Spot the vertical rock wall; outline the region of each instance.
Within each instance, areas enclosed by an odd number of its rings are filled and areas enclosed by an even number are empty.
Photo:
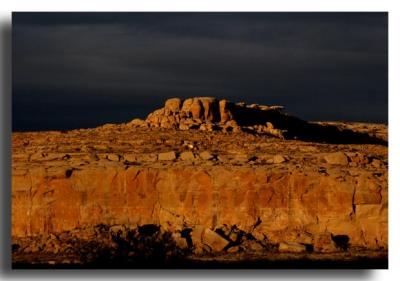
[[[170,231],[187,227],[204,232],[208,229],[214,230],[226,226],[234,226],[257,237],[266,237],[272,243],[293,242],[313,245],[316,250],[331,251],[331,235],[345,235],[349,237],[350,245],[364,247],[371,249],[388,248],[387,227],[387,175],[382,175],[379,179],[371,173],[362,171],[352,175],[348,173],[327,175],[316,172],[270,170],[266,168],[244,168],[212,167],[208,168],[184,167],[155,168],[112,166],[108,167],[94,166],[86,166],[81,169],[70,170],[62,167],[52,169],[36,168],[14,171],[12,179],[12,234],[16,237],[60,232],[83,226],[101,224],[126,224],[130,225],[157,224]]]

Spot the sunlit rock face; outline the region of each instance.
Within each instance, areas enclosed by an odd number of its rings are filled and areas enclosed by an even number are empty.
[[[224,226],[232,227],[234,225],[241,230],[259,237],[267,236],[270,243],[292,242],[314,244],[317,250],[325,250],[329,245],[334,251],[333,242],[328,240],[326,245],[321,240],[326,234],[347,235],[352,246],[372,248],[387,247],[387,189],[384,182],[367,172],[354,176],[338,173],[327,175],[316,172],[293,169],[285,172],[278,167],[260,168],[227,168],[218,166],[206,168],[186,167],[152,168],[128,167],[113,165],[91,165],[78,169],[63,166],[49,169],[29,169],[13,177],[13,235],[20,236],[55,233],[84,226],[102,224],[112,225],[119,224],[133,225],[155,224],[173,232],[181,230],[185,227],[215,230]]]
[[[321,122],[309,123],[283,113],[281,108],[230,102],[209,97],[199,97],[183,100],[176,98],[167,100],[164,107],[151,113],[146,120],[135,119],[125,124],[107,124],[98,128],[64,131],[13,133],[12,176],[12,234],[16,253],[27,255],[46,251],[66,254],[75,236],[80,241],[95,241],[114,252],[127,243],[134,247],[125,255],[143,248],[140,244],[146,235],[155,243],[165,243],[178,249],[180,254],[199,256],[210,254],[227,255],[245,252],[255,254],[275,253],[332,253],[361,250],[387,251],[388,245],[388,180],[387,126],[375,124]]]
[[[265,120],[274,121],[278,116],[282,115],[281,111],[283,107],[279,106],[247,105],[243,102],[235,104],[224,99],[220,100],[213,97],[195,97],[183,100],[179,98],[174,98],[166,100],[164,107],[149,114],[143,126],[167,128],[177,128],[181,130],[198,129],[208,131],[214,131],[218,130],[227,131],[240,131],[243,129],[260,133],[262,132],[274,136],[282,138],[285,131],[275,128],[271,122]],[[257,124],[257,128],[252,126]]]

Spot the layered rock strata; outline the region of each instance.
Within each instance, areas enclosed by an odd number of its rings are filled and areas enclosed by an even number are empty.
[[[388,247],[387,229],[388,217],[388,166],[387,147],[379,144],[336,144],[308,142],[297,140],[283,140],[264,134],[251,134],[243,132],[176,130],[128,124],[110,125],[96,128],[59,132],[13,133],[12,202],[12,227],[14,258],[23,257],[66,254],[75,251],[82,256],[96,241],[111,251],[126,249],[125,243],[133,243],[126,255],[139,248],[140,241],[168,241],[184,254],[199,257],[210,254],[223,256],[242,252],[260,255],[268,253],[344,253],[363,250],[386,251]],[[385,135],[385,125],[355,125],[355,128],[362,127],[366,134]],[[180,103],[168,102],[168,108],[176,112]],[[159,230],[144,239],[146,228]],[[113,235],[112,229],[122,229],[124,234]],[[100,253],[96,246],[93,252]],[[345,124],[348,130],[352,124]]]

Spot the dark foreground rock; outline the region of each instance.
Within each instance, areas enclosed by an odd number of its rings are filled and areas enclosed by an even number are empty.
[[[191,232],[186,229],[173,233],[164,230],[158,225],[145,225],[133,228],[123,225],[98,225],[93,227],[44,236],[17,239],[12,246],[13,264],[13,269],[47,268],[144,268],[287,268],[387,268],[387,250],[371,250],[359,248],[343,249],[337,245],[336,251],[329,253],[318,253],[311,247],[304,245],[304,251],[299,252],[297,248],[292,251],[287,247],[282,250],[281,245],[271,244],[264,240],[258,240],[250,234],[238,229],[239,236],[234,236],[235,240],[223,233],[222,229],[208,230],[208,237],[203,238],[203,247],[199,248],[194,245],[201,241],[193,242],[196,238],[191,236]],[[212,241],[220,241],[218,245],[225,245],[218,251],[212,251],[206,243]]]

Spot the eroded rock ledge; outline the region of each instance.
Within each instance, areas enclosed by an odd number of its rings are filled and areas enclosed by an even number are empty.
[[[351,255],[365,251],[368,257],[374,251],[385,254],[388,247],[388,213],[388,163],[387,146],[373,142],[362,143],[345,142],[346,138],[324,143],[298,139],[282,139],[271,134],[246,131],[242,128],[258,126],[246,124],[232,107],[253,110],[255,106],[238,105],[225,107],[221,116],[220,102],[210,98],[198,101],[202,108],[197,115],[189,102],[168,101],[162,113],[150,115],[147,121],[135,121],[125,124],[111,124],[92,129],[65,131],[13,133],[12,206],[13,261],[20,262],[36,260],[63,263],[57,256],[65,259],[65,263],[90,263],[111,255],[119,259],[137,261],[142,259],[142,254],[156,248],[163,244],[167,247],[160,249],[164,258],[205,258],[209,256],[226,257],[239,254],[262,256],[273,254],[323,255]],[[344,135],[366,136],[382,140],[387,139],[386,125],[330,123],[315,125],[334,127],[335,132],[351,132]],[[273,123],[271,128],[276,128],[282,115],[281,108],[260,108],[258,112],[272,113],[268,118],[259,120]],[[186,122],[200,124],[198,128],[178,130],[177,125]],[[217,130],[203,131],[200,126],[209,124],[222,128]],[[171,128],[160,124],[172,117],[179,120],[168,123]],[[231,131],[223,128],[231,121],[236,123]],[[287,132],[297,132],[289,125]],[[267,119],[276,115],[279,119]],[[190,113],[183,115],[188,107]]]
[[[166,101],[164,107],[149,114],[145,122],[151,126],[165,128],[176,128],[182,130],[197,129],[207,131],[211,131],[220,130],[237,132],[243,130],[251,132],[266,133],[283,139],[285,131],[275,129],[272,123],[266,120],[272,121],[274,117],[280,115],[283,107],[279,106],[269,106],[253,104],[248,106],[244,103],[233,103],[226,100],[221,100],[211,97],[196,97],[187,99],[183,101],[179,98],[173,98]],[[137,124],[146,125],[135,120]]]
[[[234,103],[224,99],[220,100],[213,97],[196,97],[183,100],[179,98],[173,98],[166,100],[164,107],[156,110],[148,115],[147,120],[136,119],[132,120],[129,125],[146,128],[151,127],[184,130],[218,131],[238,133],[243,132],[254,134],[273,136],[281,139],[299,139],[307,141],[313,141],[335,143],[366,143],[387,144],[387,138],[383,135],[370,134],[346,128],[346,126],[339,126],[328,123],[308,122],[284,112],[283,111],[284,106],[271,105],[247,104],[243,102]]]

